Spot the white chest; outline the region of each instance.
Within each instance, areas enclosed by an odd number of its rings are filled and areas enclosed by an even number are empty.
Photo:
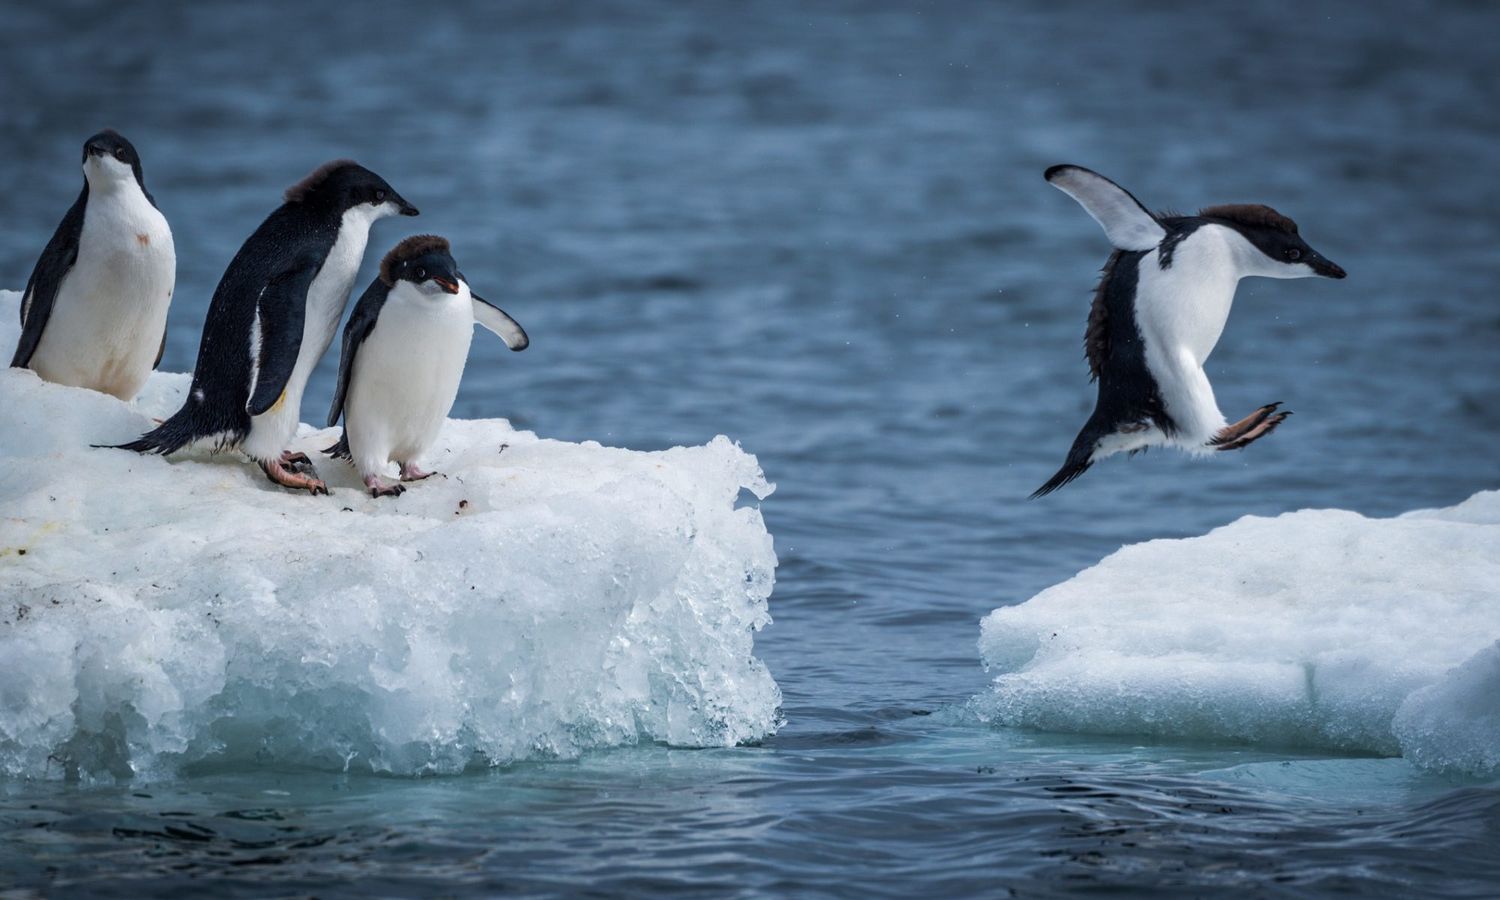
[[[407,460],[425,451],[434,441],[456,397],[473,334],[472,302],[466,286],[457,294],[424,295],[406,282],[399,282],[388,297],[374,329],[358,350],[346,405],[346,421],[355,453],[379,458],[381,464],[389,453]]]
[[[91,189],[82,225],[75,264],[61,282],[32,365],[45,379],[92,388],[130,399],[143,384],[160,347],[175,281],[175,248],[168,223],[133,181],[103,190]]]
[[[1223,332],[1241,274],[1234,255],[1221,227],[1210,225],[1199,228],[1175,247],[1170,268],[1160,267],[1159,250],[1148,252],[1140,261],[1136,301],[1137,320],[1144,339],[1167,351],[1183,349],[1192,355],[1200,366],[1207,360]]]

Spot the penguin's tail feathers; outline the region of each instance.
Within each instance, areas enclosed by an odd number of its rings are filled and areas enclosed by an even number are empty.
[[[352,452],[348,440],[347,428],[341,432],[340,439],[336,444],[325,449],[322,452],[331,457],[336,459],[340,459],[352,462]]]
[[[216,449],[222,449],[236,442],[243,434],[243,429],[238,423],[228,422],[221,424],[209,421],[206,406],[190,399],[184,406],[154,429],[134,441],[119,445],[94,445],[112,449],[122,449],[144,454],[149,453],[168,455],[196,441],[213,436],[220,437]]]
[[[1034,500],[1045,496],[1067,485],[1085,473],[1093,464],[1093,454],[1097,440],[1088,427],[1079,435],[1073,445],[1063,466],[1045,483],[1030,495],[1029,499]]]

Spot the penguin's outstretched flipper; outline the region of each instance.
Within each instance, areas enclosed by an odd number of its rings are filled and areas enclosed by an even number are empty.
[[[523,328],[515,320],[502,310],[471,291],[471,295],[474,319],[481,325],[501,338],[512,351],[521,351],[529,347],[529,338]]]
[[[1046,170],[1044,177],[1051,184],[1075,199],[1102,226],[1113,247],[1129,251],[1145,251],[1156,247],[1167,236],[1164,227],[1133,195],[1109,179],[1088,169],[1072,165],[1057,165]]]
[[[304,328],[307,292],[319,269],[319,261],[305,258],[294,267],[272,278],[257,301],[254,335],[258,337],[257,373],[246,410],[252,416],[262,415],[272,409],[281,399],[297,362]]]

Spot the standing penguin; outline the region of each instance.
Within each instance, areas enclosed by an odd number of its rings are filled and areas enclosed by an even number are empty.
[[[373,496],[400,495],[404,485],[383,483],[380,474],[392,460],[400,465],[400,481],[422,480],[433,474],[419,469],[416,461],[431,447],[456,397],[476,321],[499,336],[512,351],[524,350],[530,342],[524,330],[511,317],[472,292],[450,253],[447,239],[424,234],[404,239],[383,258],[379,275],[359,299],[344,332],[339,379],[327,425],[336,425],[342,413],[346,426],[339,442],[324,452],[354,463]]]
[[[1085,342],[1092,378],[1099,383],[1095,410],[1076,438],[1063,467],[1031,496],[1041,497],[1071,482],[1097,461],[1120,452],[1172,445],[1192,453],[1241,449],[1276,428],[1291,413],[1277,412],[1280,402],[1269,404],[1230,425],[1219,410],[1203,366],[1223,331],[1239,279],[1249,276],[1292,278],[1319,276],[1342,279],[1347,273],[1303,242],[1293,221],[1265,205],[1224,205],[1204,209],[1196,216],[1153,215],[1122,187],[1090,170],[1062,164],[1046,170],[1045,180],[1074,198],[1101,225],[1115,249],[1106,264],[1090,310]]]
[[[214,439],[218,448],[239,447],[278,485],[327,494],[306,456],[286,450],[299,422],[300,403],[307,380],[331,341],[351,291],[373,221],[396,214],[415,216],[419,213],[376,174],[349,160],[338,160],[324,164],[286,192],[285,200],[242,245],[219,283],[209,308],[189,395],[183,407],[158,428],[121,448],[165,455],[199,439]]]
[[[175,252],[171,228],[145,188],[140,158],[129,141],[110,129],[90,137],[83,147],[84,187],[37,261],[24,292],[21,308],[22,332],[10,365],[31,369],[47,381],[106,392],[127,401],[134,398],[161,357],[165,344],[166,320],[175,281]]]

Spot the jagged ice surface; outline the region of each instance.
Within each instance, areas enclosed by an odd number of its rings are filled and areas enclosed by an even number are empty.
[[[753,651],[753,632],[766,624],[776,558],[758,508],[739,503],[742,489],[761,499],[772,492],[755,459],[721,436],[704,446],[648,453],[539,439],[500,420],[450,421],[425,462],[447,475],[419,483],[397,500],[367,498],[352,468],[318,456],[333,496],[311,497],[275,487],[239,456],[191,452],[173,461],[88,446],[129,440],[178,407],[189,377],[158,372],[133,406],[94,392],[43,383],[31,372],[5,369],[0,377],[0,772],[11,777],[165,777],[191,766],[285,765],[409,774],[440,773],[649,740],[691,747],[731,745],[762,738],[776,729],[780,691]],[[0,347],[15,345],[17,294],[0,292]],[[312,453],[336,440],[336,430],[302,427],[294,447]]]
[[[1500,774],[1500,519],[1500,492],[1483,492],[1455,507],[1378,520],[1339,510],[1306,510],[1273,518],[1247,517],[1200,537],[1127,546],[1086,571],[1018,605],[996,609],[983,621],[979,651],[996,678],[992,689],[972,703],[981,718],[999,724],[1060,731],[1254,742],[1405,756],[1422,767],[1480,776]]]

